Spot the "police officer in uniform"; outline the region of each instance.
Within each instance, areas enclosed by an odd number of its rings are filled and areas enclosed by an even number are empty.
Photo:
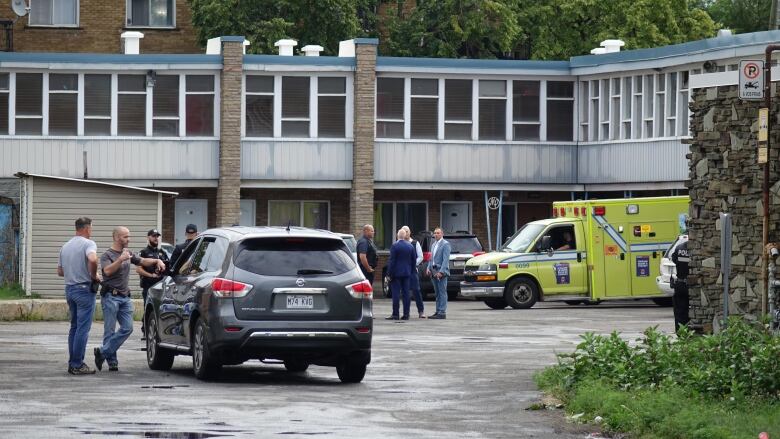
[[[176,264],[177,260],[180,256],[186,247],[196,238],[198,230],[196,225],[192,224],[188,224],[185,229],[185,241],[182,243],[177,245],[174,250],[170,259],[169,269],[171,268]]]
[[[675,265],[676,269],[676,275],[672,277],[674,291],[673,300],[673,307],[675,322],[675,330],[677,331],[683,326],[687,326],[689,320],[689,296],[687,279],[689,272],[690,255],[688,249],[687,240],[677,246],[671,256],[672,261]]]
[[[154,270],[148,270],[140,264],[136,270],[140,277],[140,285],[142,289],[142,294],[144,306],[144,317],[142,321],[141,336],[143,341],[145,338],[145,307],[149,289],[162,278],[163,272],[158,272]],[[168,256],[159,246],[160,232],[156,229],[152,229],[147,232],[148,245],[139,252],[140,258],[159,259],[166,265],[166,269],[170,267]]]

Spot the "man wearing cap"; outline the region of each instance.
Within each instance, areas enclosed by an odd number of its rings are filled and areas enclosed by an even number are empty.
[[[140,277],[140,285],[142,289],[142,294],[144,306],[144,318],[142,319],[141,334],[142,341],[145,339],[145,314],[146,304],[149,288],[160,280],[164,272],[157,271],[153,269],[146,269],[143,265],[138,265],[136,271]],[[159,246],[160,232],[156,229],[152,229],[147,232],[148,245],[138,253],[141,258],[158,259],[163,261],[167,269],[170,265],[167,255]]]
[[[174,251],[170,259],[169,267],[173,267],[176,263],[179,257],[192,240],[194,240],[197,235],[198,230],[196,225],[192,224],[188,224],[185,229],[185,241],[175,247]]]

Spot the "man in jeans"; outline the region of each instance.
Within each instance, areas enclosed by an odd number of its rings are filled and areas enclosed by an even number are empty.
[[[137,257],[127,249],[130,238],[130,231],[125,227],[116,227],[113,231],[113,244],[100,258],[103,277],[101,296],[101,302],[104,318],[103,346],[94,348],[95,363],[98,370],[102,370],[103,362],[107,361],[109,365],[109,371],[118,371],[118,364],[117,351],[133,331],[133,305],[130,297],[129,282],[130,264],[143,266],[154,271],[161,272],[165,270],[165,264],[159,259]],[[115,331],[118,322],[120,327],[119,331]]]
[[[75,221],[76,234],[61,248],[57,271],[59,276],[64,278],[66,299],[69,307],[71,321],[68,339],[69,356],[68,365],[68,373],[76,376],[96,373],[83,362],[95,306],[95,293],[91,285],[98,283],[97,268],[96,243],[90,239],[92,228],[92,219],[82,216]]]
[[[434,231],[435,241],[431,248],[432,256],[428,265],[427,272],[434,287],[436,298],[436,312],[428,319],[446,319],[447,301],[447,279],[450,275],[449,266],[449,260],[451,249],[449,242],[443,239],[443,233],[442,229],[437,227]]]

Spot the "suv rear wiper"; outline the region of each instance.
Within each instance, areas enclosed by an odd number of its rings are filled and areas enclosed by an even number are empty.
[[[298,275],[315,274],[333,274],[333,272],[332,271],[316,269],[299,269],[297,272]]]

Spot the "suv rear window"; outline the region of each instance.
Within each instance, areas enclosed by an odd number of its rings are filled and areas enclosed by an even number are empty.
[[[462,237],[450,236],[444,238],[451,244],[451,254],[464,254],[478,252],[483,250],[482,246],[479,241],[476,237]]]
[[[342,240],[311,238],[291,238],[258,238],[245,240],[241,243],[234,261],[235,267],[254,273],[267,276],[282,276],[323,275],[342,274],[355,268],[355,263],[351,254]]]

